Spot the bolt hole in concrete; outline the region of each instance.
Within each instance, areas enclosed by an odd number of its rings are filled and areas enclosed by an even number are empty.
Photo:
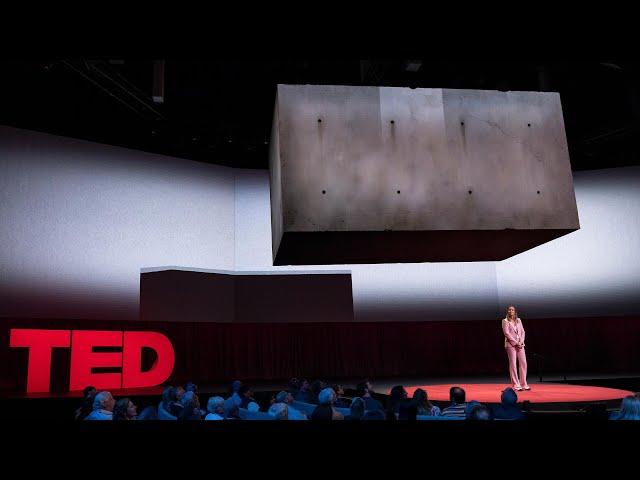
[[[464,126],[464,122],[462,121],[460,122],[461,126]]]
[[[526,125],[529,127],[531,127],[531,124],[529,123]]]
[[[320,118],[318,118],[317,122],[320,123],[322,122],[322,119]]]
[[[396,122],[393,120],[391,120],[390,123],[393,124]]]
[[[538,189],[537,194],[540,194],[540,191]]]
[[[323,195],[327,193],[326,192],[324,189],[322,192]]]
[[[399,190],[397,190],[397,194],[400,194],[402,192]]]
[[[472,194],[472,190],[470,190],[467,192],[471,195]]]

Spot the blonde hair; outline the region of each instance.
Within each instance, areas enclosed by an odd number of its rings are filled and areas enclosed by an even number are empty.
[[[517,308],[513,305],[509,305],[506,310],[506,315],[507,321],[509,318],[509,312],[508,314],[509,309],[513,307],[515,312],[514,317],[517,321],[518,317],[518,315]]]

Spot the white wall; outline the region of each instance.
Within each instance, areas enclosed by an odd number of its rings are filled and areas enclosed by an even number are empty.
[[[172,264],[209,268],[234,268],[234,202],[233,169],[7,127],[0,127],[0,312],[1,316],[130,319],[138,318],[139,300],[139,273],[141,267]]]
[[[581,230],[501,262],[272,267],[271,228],[268,171],[239,170],[0,126],[0,316],[131,319],[138,316],[140,268],[168,265],[223,270],[352,270],[354,306],[356,320],[488,319],[501,315],[507,303],[517,304],[523,317],[543,317],[640,313],[640,167],[573,173]]]
[[[530,317],[551,317],[613,315],[636,314],[640,312],[640,167],[621,168],[574,172],[575,191],[581,228],[577,231],[553,241],[497,263],[497,278],[500,304],[515,303]]]

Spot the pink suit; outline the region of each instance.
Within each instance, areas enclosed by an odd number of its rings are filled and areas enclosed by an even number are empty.
[[[502,327],[505,338],[504,344],[509,360],[509,370],[511,381],[513,388],[521,388],[527,386],[527,364],[524,346],[525,332],[520,318],[517,318],[515,327],[505,318],[502,321]],[[520,370],[520,375],[518,375],[516,360],[519,362]]]

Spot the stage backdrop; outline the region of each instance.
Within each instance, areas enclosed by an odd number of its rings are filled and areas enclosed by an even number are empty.
[[[140,268],[172,265],[197,268],[235,270],[291,270],[271,266],[271,243],[268,171],[238,170],[7,127],[0,127],[0,317],[137,320],[139,309]],[[574,172],[575,187],[581,230],[501,262],[314,266],[294,267],[303,270],[351,270],[355,322],[478,320],[501,317],[508,302],[517,304],[524,319],[639,314],[640,306],[640,167]]]

